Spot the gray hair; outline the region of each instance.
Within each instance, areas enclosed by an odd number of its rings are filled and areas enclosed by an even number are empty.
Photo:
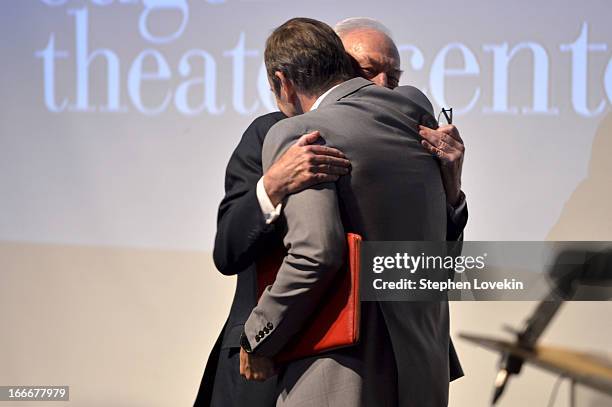
[[[391,31],[379,21],[371,18],[365,17],[353,17],[342,20],[335,25],[334,30],[341,38],[350,33],[355,31],[364,30],[372,30],[380,32],[386,35],[390,38],[392,38]]]

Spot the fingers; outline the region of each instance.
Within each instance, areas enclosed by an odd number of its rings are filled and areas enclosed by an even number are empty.
[[[331,165],[329,164],[319,164],[311,167],[311,173],[316,174],[322,173],[328,175],[336,175],[340,176],[348,174],[350,171],[349,167]]]
[[[304,174],[300,179],[293,182],[290,187],[291,193],[295,193],[318,184],[330,182],[335,182],[339,179],[341,175],[331,174],[323,172],[318,172],[310,171]]]
[[[299,146],[305,146],[314,143],[320,136],[320,132],[318,131],[312,131],[312,132],[305,134],[300,137],[296,143]]]
[[[247,360],[247,355],[243,348],[240,348],[239,358],[240,366],[240,374],[242,375],[245,373]]]
[[[316,167],[321,165],[325,165],[329,167],[338,167],[346,169],[350,168],[351,164],[349,160],[342,158],[334,157],[330,156],[316,155],[309,158],[309,164]]]
[[[321,165],[323,167],[313,166],[311,165],[306,168],[303,168],[296,176],[292,178],[287,187],[288,194],[296,193],[315,185],[328,182],[336,182],[340,176],[344,175],[350,171],[349,169],[342,167]]]
[[[248,380],[253,381],[264,381],[268,379],[269,377],[273,376],[273,373],[269,372],[254,372],[246,375],[242,375]]]
[[[434,130],[426,127],[420,126],[419,134],[423,137],[423,141],[426,141],[435,148],[435,154],[439,157],[451,162],[462,160],[465,150],[465,148],[463,144],[452,137],[447,133],[438,130]],[[453,131],[449,126],[445,126],[447,131]],[[426,150],[431,152],[431,148]]]
[[[267,375],[259,372],[255,373],[249,372],[246,374],[241,375],[247,380],[252,381],[264,381],[273,375]]]
[[[304,189],[320,183],[330,182],[334,182],[338,180],[340,176],[350,173],[351,169],[351,163],[340,150],[326,146],[316,144],[314,145],[309,144],[301,147],[296,144],[289,149],[281,158],[284,166],[280,169],[283,175],[278,178],[285,181],[285,196],[289,194],[296,193]],[[315,140],[318,136],[318,132],[313,132],[301,137],[300,140],[304,142],[311,140]],[[268,171],[268,172],[277,165],[275,164]]]
[[[449,159],[448,155],[442,150],[436,147],[430,143],[426,140],[422,140],[421,143],[426,150],[431,154],[440,158],[441,160],[446,161]]]
[[[435,130],[424,126],[419,126],[419,134],[423,137],[427,139],[435,144],[435,141],[439,139],[456,148],[461,149],[463,148],[463,141],[461,138],[457,129],[454,125],[446,125],[442,126]]]
[[[447,134],[448,135],[458,142],[462,144],[463,144],[463,142],[462,137],[461,139],[458,129],[453,125],[452,124],[448,125],[440,126],[437,130]]]
[[[331,182],[335,182],[339,179],[342,174],[338,175],[321,172],[309,172],[306,176],[302,184],[298,189],[303,189],[320,183]]]
[[[460,143],[452,137],[446,133],[439,130],[435,130],[422,126],[420,126],[419,134],[425,139],[435,146],[439,148],[443,148],[443,144],[449,145],[454,148],[459,148]]]
[[[320,145],[312,145],[307,147],[306,146],[306,150],[311,152],[317,155],[331,156],[341,158],[346,158],[345,154],[343,153],[339,150],[331,147]]]
[[[461,166],[461,162],[462,154],[455,149],[451,149],[450,151],[445,151],[433,145],[426,140],[422,140],[421,143],[424,148],[431,154],[439,158],[441,163],[444,167],[451,166],[451,168],[457,168],[452,166],[459,165],[459,169]]]
[[[305,147],[308,146],[305,150],[318,155],[325,155],[337,157],[342,158],[346,158],[344,154],[339,150],[331,147],[320,145],[311,145],[316,142],[320,136],[320,132],[316,130],[309,133],[305,134],[300,137],[296,143],[297,146]]]
[[[338,175],[323,173],[315,173],[311,175],[311,179],[312,179],[318,183],[329,182],[334,182],[338,180],[340,176]]]
[[[422,144],[427,141],[427,145],[431,146],[437,151],[441,151],[447,153],[451,153],[457,150],[452,146],[442,139],[435,136],[427,135],[429,136],[423,136]]]
[[[317,149],[310,151],[316,153],[308,157],[307,165],[310,172],[315,173],[323,173],[333,175],[344,175],[349,173],[351,165],[350,161],[346,159],[343,153],[335,149],[323,146],[309,146],[309,148],[317,147]]]
[[[264,381],[276,374],[276,366],[272,360],[264,357],[253,356],[249,355],[243,356],[241,353],[240,364],[240,373],[246,380],[257,381]]]

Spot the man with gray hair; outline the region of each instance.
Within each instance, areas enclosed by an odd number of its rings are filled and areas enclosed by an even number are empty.
[[[398,49],[392,38],[391,31],[379,21],[365,17],[353,17],[338,22],[333,29],[341,39],[346,50],[356,61],[361,69],[361,75],[378,85],[393,89],[398,86],[402,72],[400,68],[400,57]],[[463,162],[464,144],[455,125],[449,124],[433,129],[421,126],[420,134],[423,138],[422,145],[431,153],[439,157],[441,164],[441,173],[447,199],[447,211],[448,223],[446,241],[463,241],[463,229],[467,222],[467,205],[464,194],[461,190],[461,174]],[[457,354],[451,339],[449,353],[450,381],[464,376]],[[422,92],[413,87],[405,87],[411,91],[411,99],[421,105],[435,117],[432,104]],[[401,332],[396,332],[395,338],[401,339]],[[402,366],[397,366],[401,373]]]
[[[346,50],[358,63],[362,71],[363,76],[378,85],[387,87],[392,89],[398,86],[402,72],[400,68],[400,57],[398,49],[392,38],[390,30],[377,20],[365,17],[353,17],[338,22],[334,29],[341,39]],[[458,219],[461,224],[467,222],[467,208],[465,202],[465,197],[461,190],[461,176],[465,147],[457,129],[454,125],[450,124],[434,129],[422,127],[420,133],[423,138],[422,144],[429,152],[438,156],[442,164],[441,170],[449,207],[449,216],[457,216],[466,219]],[[433,114],[433,108],[426,96],[415,88],[411,88],[414,93],[413,98]],[[446,240],[457,240],[463,236],[448,235]]]
[[[334,30],[338,35],[341,39],[347,34],[354,31],[367,29],[371,29],[382,33],[386,35],[390,38],[392,38],[391,31],[381,22],[375,19],[367,17],[351,17],[340,21],[334,26]]]
[[[309,149],[319,148],[328,150],[314,153],[331,155],[320,159],[333,160],[331,148],[313,145],[319,135],[315,132],[304,136],[278,161],[261,176],[261,161],[257,161],[264,136],[273,123],[284,118],[279,112],[257,118],[244,135],[228,166],[228,179],[237,180],[227,193],[219,211],[219,226],[215,247],[215,262],[223,274],[238,274],[238,287],[228,322],[210,356],[195,405],[214,406],[243,405],[247,402],[254,406],[274,405],[276,375],[262,383],[246,381],[238,375],[238,355],[234,348],[236,340],[231,329],[243,325],[248,313],[241,312],[252,309],[256,301],[249,305],[249,283],[254,267],[249,264],[255,253],[251,248],[270,238],[271,232],[261,232],[275,226],[275,205],[285,197],[317,182],[334,181],[339,176],[332,174],[300,172],[302,157],[313,153]],[[346,49],[364,65],[362,74],[378,85],[393,88],[399,81],[399,54],[391,39],[390,32],[380,23],[372,19],[356,18],[342,21],[337,27]],[[446,212],[448,217],[447,240],[457,240],[461,235],[467,219],[467,212],[465,208]],[[441,153],[435,153],[442,159],[461,159],[463,153],[457,148],[451,152],[441,143],[442,137],[432,129],[421,136],[431,142],[431,149],[438,148]],[[450,360],[450,379],[461,376],[460,367],[452,349]],[[262,380],[266,377],[248,373],[248,368],[243,374],[248,380]],[[262,210],[268,226],[257,227]],[[340,174],[340,163],[333,162],[331,169]],[[378,44],[369,44],[368,40],[378,40]],[[382,33],[385,37],[381,39],[376,33]],[[427,98],[420,94],[428,104]],[[240,231],[233,225],[239,225]]]

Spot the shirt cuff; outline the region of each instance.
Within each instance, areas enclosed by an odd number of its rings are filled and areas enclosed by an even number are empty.
[[[258,182],[256,188],[256,193],[259,204],[262,211],[266,224],[271,224],[280,216],[282,208],[282,203],[279,203],[275,208],[266,192],[263,181],[263,175]]]

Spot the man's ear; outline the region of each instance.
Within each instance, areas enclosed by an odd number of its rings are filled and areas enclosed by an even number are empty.
[[[283,100],[289,103],[293,104],[297,97],[293,83],[287,79],[283,73],[277,70],[274,75],[278,80],[280,82],[279,97]]]

